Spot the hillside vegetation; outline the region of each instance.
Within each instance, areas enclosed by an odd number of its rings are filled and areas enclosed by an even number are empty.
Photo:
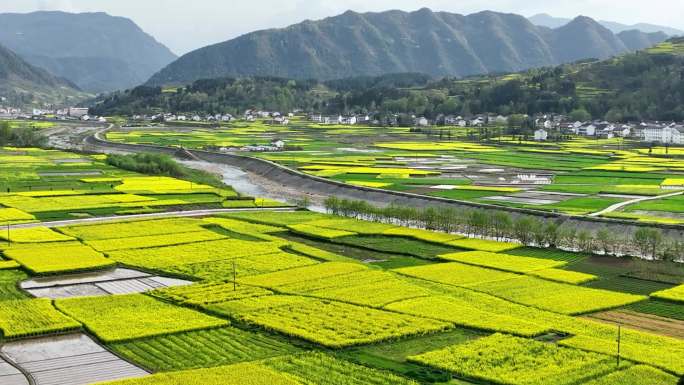
[[[247,108],[287,111],[297,108],[333,114],[377,112],[381,114],[403,113],[421,115],[433,118],[440,114],[456,114],[465,115],[490,112],[504,114],[562,113],[578,119],[590,117],[612,120],[684,120],[684,39],[671,39],[647,50],[602,61],[591,60],[558,66],[531,70],[521,73],[460,79],[447,78],[429,81],[429,77],[415,74],[399,74],[376,77],[364,77],[323,82],[312,80],[295,80],[253,77],[238,79],[229,78],[200,80],[186,87],[167,89],[144,86],[130,91],[112,94],[101,100],[94,110],[97,114],[123,114],[157,112],[238,113]]]
[[[16,106],[35,106],[44,103],[60,103],[67,104],[71,100],[76,100],[84,95],[74,84],[68,81],[54,76],[47,72],[28,63],[10,50],[0,45],[0,96],[5,98],[4,103]]]

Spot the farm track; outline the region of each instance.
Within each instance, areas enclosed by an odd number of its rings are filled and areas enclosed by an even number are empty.
[[[630,328],[680,339],[684,339],[684,321],[681,321],[647,314],[628,311],[608,311],[589,315],[588,318],[615,325],[619,324]]]
[[[598,217],[618,210],[625,207],[635,204],[643,202],[664,199],[677,196],[684,194],[684,191],[680,191],[678,192],[671,193],[650,197],[642,197],[630,200],[612,205],[600,211],[593,213],[587,215],[590,217]]]

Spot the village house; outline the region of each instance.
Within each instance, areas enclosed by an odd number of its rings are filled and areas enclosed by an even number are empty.
[[[642,137],[644,142],[667,144],[680,144],[684,143],[684,126],[673,124],[675,123],[666,126],[658,125],[646,125],[642,130]]]
[[[416,118],[415,121],[416,126],[425,127],[426,127],[429,125],[429,121],[424,117],[419,117],[421,118]]]
[[[537,141],[546,141],[548,137],[548,132],[544,129],[541,128],[534,131],[534,140]]]
[[[595,136],[596,132],[597,126],[592,123],[585,123],[577,127],[576,127],[574,132],[576,135],[583,136]]]

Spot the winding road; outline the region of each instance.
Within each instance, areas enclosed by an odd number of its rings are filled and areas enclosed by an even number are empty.
[[[644,197],[634,199],[612,205],[600,211],[593,213],[587,215],[590,217],[599,217],[608,213],[613,212],[625,207],[642,202],[649,201],[658,200],[672,197],[677,196],[684,194],[684,191],[677,191],[679,192],[670,193],[656,196]]]

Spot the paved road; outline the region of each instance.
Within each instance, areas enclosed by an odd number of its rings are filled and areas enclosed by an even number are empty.
[[[684,194],[684,191],[680,191],[671,193],[655,196],[638,198],[615,204],[607,208],[597,212],[587,215],[593,217],[598,217],[617,210],[630,205],[646,201],[658,200],[681,195]]]
[[[269,211],[285,212],[295,210],[291,208],[246,208],[244,209],[213,209],[201,210],[179,211],[145,214],[125,215],[119,216],[99,217],[47,222],[19,224],[10,225],[10,229],[16,229],[42,227],[58,227],[85,224],[90,224],[106,222],[112,222],[125,220],[146,219],[152,219],[174,217],[193,217],[208,216],[223,213],[248,212]]]

